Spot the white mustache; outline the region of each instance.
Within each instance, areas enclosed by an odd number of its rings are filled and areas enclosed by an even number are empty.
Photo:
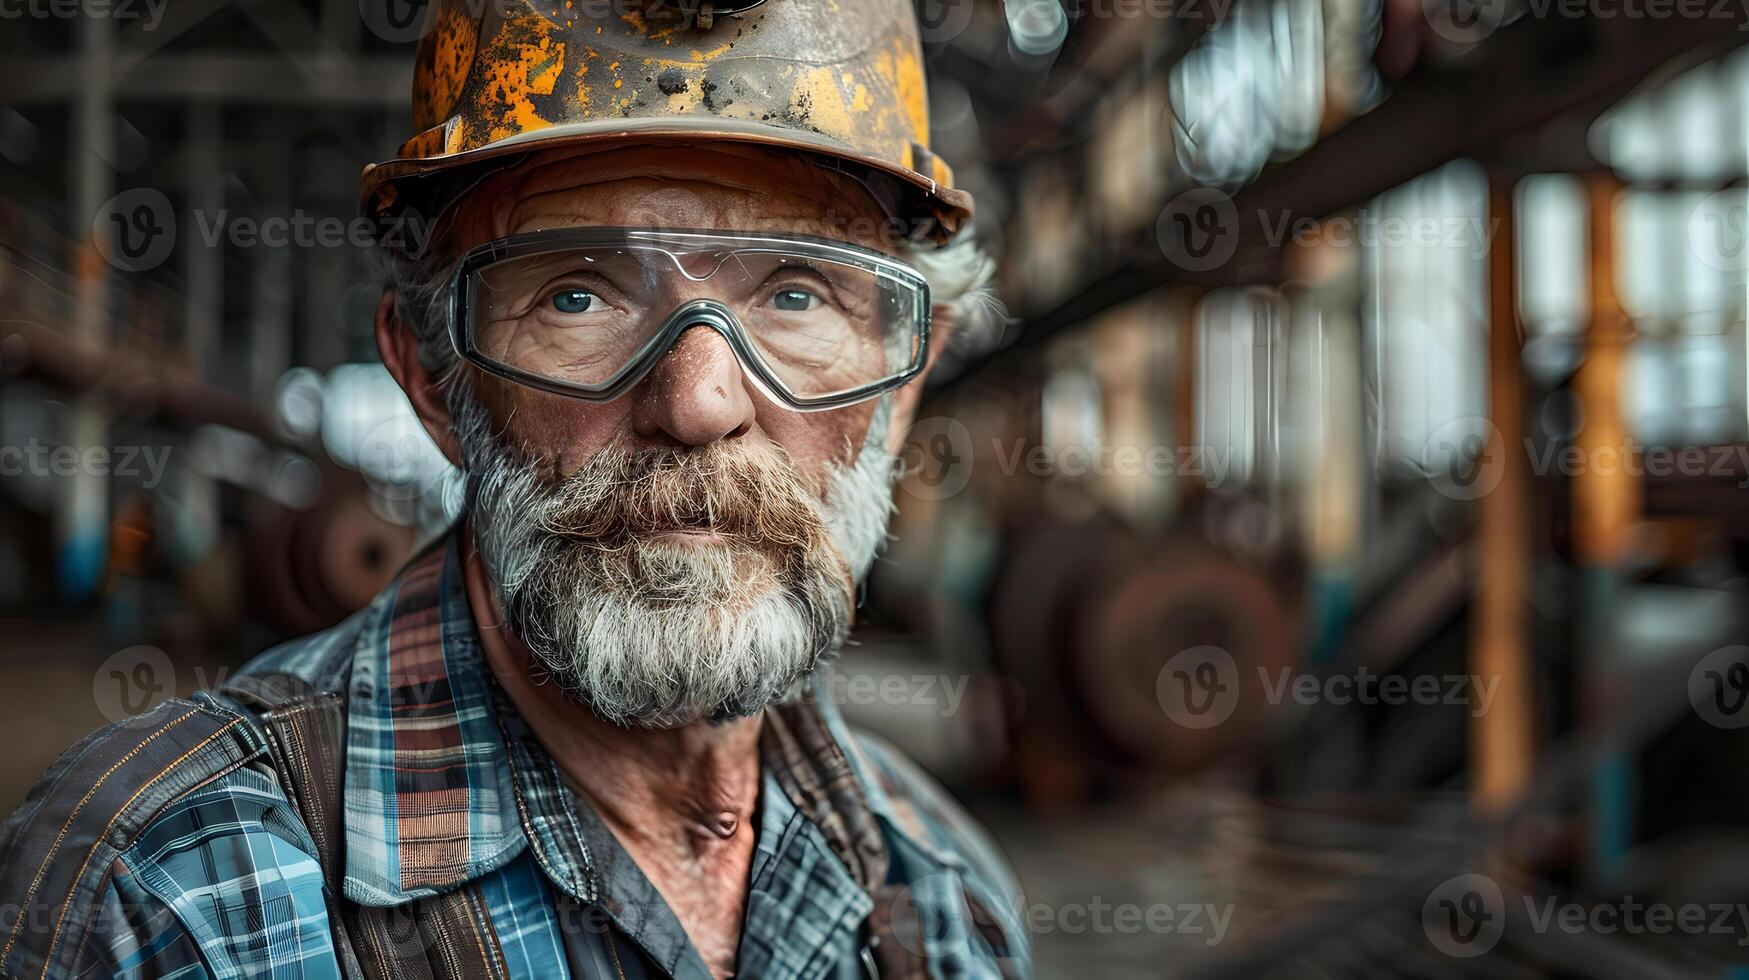
[[[599,456],[570,476],[558,479],[504,444],[483,408],[466,393],[452,407],[467,466],[468,499],[476,542],[511,626],[549,677],[608,721],[630,726],[661,727],[751,715],[787,696],[842,645],[853,615],[852,579],[868,568],[882,543],[891,504],[893,461],[884,451],[884,426],[872,433],[854,465],[833,470],[823,499],[779,451],[763,457],[724,445],[688,454],[621,452]],[[660,530],[702,527],[731,532],[704,548],[655,541]]]

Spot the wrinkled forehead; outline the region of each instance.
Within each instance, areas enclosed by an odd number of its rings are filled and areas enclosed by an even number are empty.
[[[684,228],[804,234],[844,241],[892,253],[892,222],[863,185],[849,175],[822,167],[802,153],[748,146],[676,144],[631,146],[596,152],[553,151],[491,176],[469,192],[454,208],[447,236],[458,252],[504,236],[545,229],[586,226]]]

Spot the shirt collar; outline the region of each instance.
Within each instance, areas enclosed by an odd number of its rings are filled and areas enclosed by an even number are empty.
[[[528,844],[516,806],[514,777],[492,705],[491,686],[464,586],[457,533],[413,560],[373,604],[359,637],[350,679],[344,792],[347,842],[343,894],[361,905],[386,906],[438,894],[507,864]]]
[[[560,774],[490,677],[465,589],[459,533],[455,530],[413,560],[365,612],[350,674],[344,795],[346,838],[344,896],[363,906],[391,906],[445,892],[506,865],[533,844],[534,856],[554,885],[582,903],[599,901],[597,869]],[[822,695],[779,709],[792,751],[775,756],[781,763],[822,769],[828,783],[856,785],[875,819],[942,863],[954,862],[933,846],[926,826],[909,807],[897,806],[884,788],[880,769],[863,754],[833,705]],[[841,858],[854,862],[867,836],[830,836],[855,842]]]

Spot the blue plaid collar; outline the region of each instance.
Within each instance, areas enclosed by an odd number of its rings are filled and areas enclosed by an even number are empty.
[[[557,770],[489,675],[466,593],[458,531],[453,531],[412,561],[361,615],[350,675],[344,796],[346,842],[344,896],[361,905],[390,906],[446,892],[508,864],[533,843],[534,856],[556,888],[585,903],[599,900],[595,860],[578,830],[572,799]],[[828,699],[810,702],[865,795],[870,810],[880,823],[941,865],[958,865],[957,855],[939,848],[928,820],[910,805],[898,805],[887,793],[881,767],[871,765]]]
[[[345,897],[362,905],[389,906],[441,893],[508,864],[528,843],[516,801],[516,779],[496,715],[493,688],[465,592],[457,531],[413,560],[369,608],[355,649],[350,678],[344,794],[346,830]]]

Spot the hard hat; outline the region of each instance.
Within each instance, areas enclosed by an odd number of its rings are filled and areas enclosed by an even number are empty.
[[[911,235],[943,241],[970,219],[971,195],[953,187],[951,169],[928,149],[928,105],[917,21],[911,0],[442,0],[429,9],[415,64],[413,102],[417,134],[400,147],[397,159],[365,167],[360,209],[375,219],[411,212],[429,219],[486,173],[513,164],[529,151],[635,142],[720,140],[795,149],[859,179],[892,216],[907,220]]]

